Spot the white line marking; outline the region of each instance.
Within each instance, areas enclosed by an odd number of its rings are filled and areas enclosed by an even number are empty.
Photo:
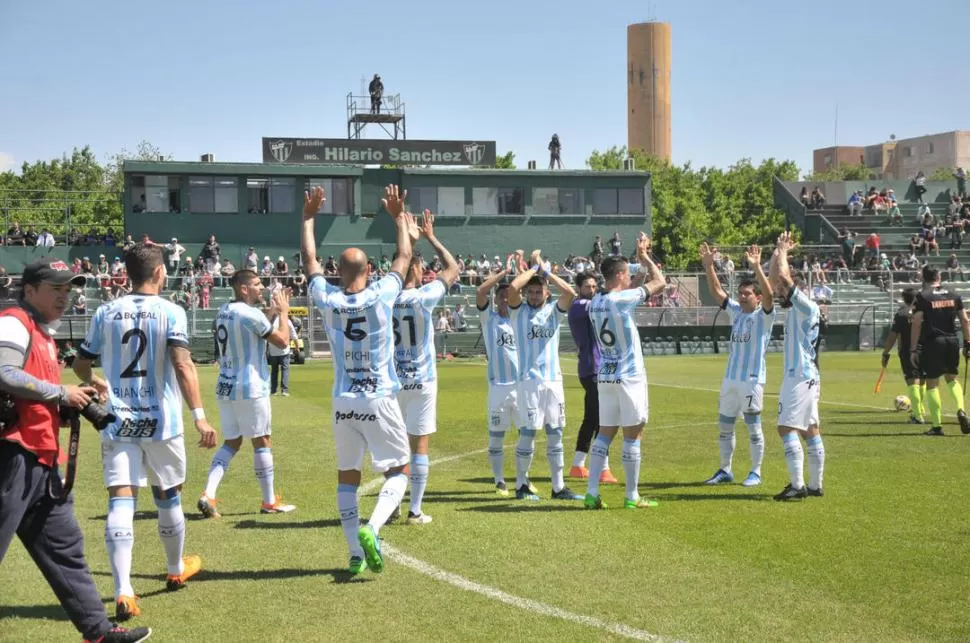
[[[400,564],[436,580],[447,583],[462,590],[477,593],[489,598],[526,611],[575,623],[635,640],[658,642],[668,640],[654,634],[619,623],[606,621],[593,617],[575,613],[537,601],[512,595],[493,587],[487,586],[446,571],[410,556],[385,542],[382,545],[382,552]]]

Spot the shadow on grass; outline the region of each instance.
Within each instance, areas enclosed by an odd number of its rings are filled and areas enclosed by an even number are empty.
[[[244,520],[237,522],[234,526],[235,529],[309,529],[339,527],[341,524],[339,519],[322,519],[320,520],[298,522],[276,522],[269,520],[265,521],[253,520]]]
[[[139,511],[135,513],[134,521],[151,520],[157,520],[158,515],[157,511]],[[183,513],[186,521],[195,521],[206,520],[201,514],[195,511]],[[259,515],[257,510],[252,512],[222,513],[222,517],[244,516]],[[103,515],[93,516],[88,520],[97,521],[105,521],[108,515],[104,514]]]
[[[474,512],[495,513],[557,512],[584,511],[583,503],[578,502],[557,502],[552,505],[552,501],[546,502],[530,502],[526,501],[515,504],[495,504],[455,509],[459,512],[470,511]]]
[[[696,487],[703,487],[708,486],[702,481],[694,481],[690,482],[656,482],[652,483],[644,482],[639,483],[640,488],[653,489],[689,488]]]
[[[239,570],[225,571],[204,569],[190,580],[189,584],[205,582],[282,580],[296,578],[323,576],[330,576],[333,583],[368,582],[373,578],[350,575],[346,569],[339,568],[323,569],[307,569],[283,568],[281,569],[251,570]],[[132,578],[156,581],[161,585],[159,589],[138,594],[142,598],[146,598],[169,592],[164,588],[164,578],[160,575],[131,573]],[[99,576],[112,576],[109,572],[96,571],[92,574]]]
[[[62,607],[57,604],[50,604],[46,605],[0,606],[0,621],[7,618],[11,618],[44,620],[69,621],[68,616]]]
[[[494,503],[499,502],[508,503],[509,497],[502,497],[495,494],[480,494],[475,496],[467,495],[453,495],[445,493],[439,495],[431,496],[427,493],[424,498],[424,502],[431,503],[451,503],[455,504],[472,503]]]
[[[871,438],[894,437],[937,437],[935,436],[924,436],[922,431],[917,432],[881,433],[852,433],[848,434],[840,433],[833,433],[829,432],[823,433],[823,437],[854,438]],[[942,437],[958,437],[954,435],[945,435]]]
[[[710,494],[654,494],[653,498],[660,502],[687,501],[714,500],[732,500],[763,501],[772,498],[770,494],[718,493],[712,493]]]

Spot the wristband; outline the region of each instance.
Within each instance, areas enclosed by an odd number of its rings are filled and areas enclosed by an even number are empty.
[[[191,409],[191,413],[194,421],[198,421],[205,420],[205,413],[203,408]]]

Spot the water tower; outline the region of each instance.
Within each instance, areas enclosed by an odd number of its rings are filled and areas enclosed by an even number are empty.
[[[671,64],[671,27],[669,23],[650,21],[628,25],[627,32],[628,56],[627,76],[628,94],[628,149],[641,149],[647,155],[670,161],[671,157],[671,103],[670,86]]]

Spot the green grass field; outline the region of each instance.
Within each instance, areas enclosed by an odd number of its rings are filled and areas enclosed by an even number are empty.
[[[164,561],[148,493],[138,503],[134,571],[143,614],[130,623],[153,626],[157,641],[340,640],[593,640],[656,637],[679,640],[806,640],[893,641],[970,639],[970,516],[966,497],[970,442],[948,417],[946,438],[927,438],[891,409],[892,398],[905,391],[899,375],[890,373],[879,397],[872,394],[879,355],[834,353],[822,355],[822,427],[827,455],[824,498],[786,504],[770,500],[788,481],[780,440],[772,428],[781,356],[770,355],[766,424],[765,485],[756,488],[698,486],[718,465],[716,397],[724,365],[724,356],[649,357],[651,417],[644,439],[641,493],[660,500],[658,509],[587,512],[576,502],[519,503],[494,496],[485,448],[485,371],[480,361],[440,365],[439,431],[432,440],[432,465],[425,507],[435,522],[421,527],[390,525],[384,531],[387,570],[350,580],[343,572],[348,556],[335,508],[335,472],[330,424],[331,364],[320,362],[292,369],[291,398],[274,398],[274,447],[278,490],[299,509],[286,516],[261,516],[249,445],[236,457],[220,490],[222,519],[203,522],[194,510],[213,452],[189,449],[187,552],[203,555],[204,570],[183,592],[164,593]],[[22,547],[15,543],[0,569],[0,640],[74,641],[78,637]],[[113,590],[103,539],[106,504],[95,432],[86,429],[81,446],[81,466],[75,490],[77,516],[87,537],[86,552],[101,593],[109,602]],[[564,360],[567,401],[567,469],[583,404],[573,357]],[[533,476],[545,498],[549,493],[544,438],[538,440]],[[745,427],[739,422],[735,471],[742,479],[749,461]],[[215,370],[200,368],[210,418],[218,416],[213,396]],[[514,479],[514,441],[506,439],[506,471]],[[623,485],[604,487],[604,499],[616,507]],[[373,507],[375,484],[360,505],[365,517]],[[613,444],[614,468],[622,481],[619,447]]]

